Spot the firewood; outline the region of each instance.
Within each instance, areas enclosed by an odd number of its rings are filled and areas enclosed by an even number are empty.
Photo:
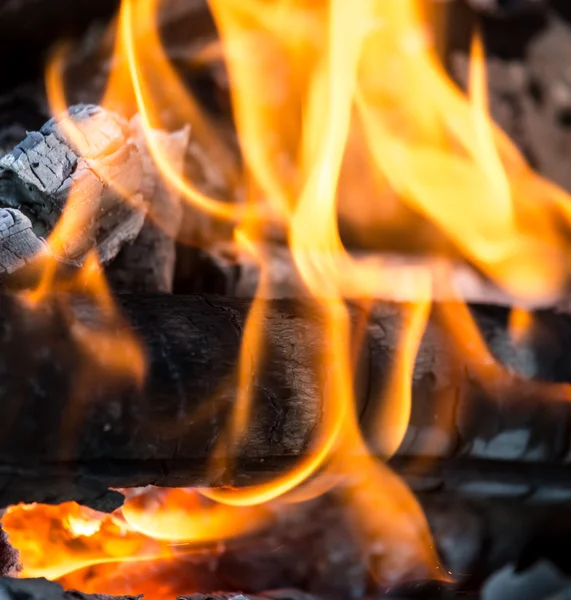
[[[0,206],[5,206],[0,227],[0,275],[11,274],[31,262],[42,249],[47,250],[44,240],[64,216],[70,195],[85,215],[74,231],[73,240],[66,240],[63,248],[55,248],[56,258],[69,267],[79,266],[88,251],[95,248],[102,263],[114,263],[109,268],[110,281],[118,292],[171,291],[175,258],[175,239],[180,225],[182,208],[178,197],[162,180],[154,165],[141,132],[138,115],[129,121],[93,105],[75,105],[69,110],[69,115],[51,119],[37,132],[30,133],[22,142],[0,159]],[[172,164],[181,164],[189,136],[188,127],[176,132],[154,131],[163,150],[172,156]],[[65,132],[65,122],[69,117],[89,142],[82,157]]]
[[[142,227],[144,216],[144,206],[139,192],[142,178],[140,151],[130,139],[128,123],[117,116],[92,105],[80,105],[70,108],[69,115],[51,119],[37,132],[32,132],[10,152],[0,159],[0,204],[5,207],[16,208],[30,218],[34,233],[39,237],[47,237],[62,217],[70,193],[74,194],[74,201],[86,215],[74,233],[74,240],[66,240],[62,252],[62,259],[79,259],[95,246],[103,262],[107,262],[117,254],[123,243],[134,239]],[[71,120],[85,138],[85,156],[81,156],[65,133],[65,120]],[[123,200],[116,189],[129,196],[130,202]]]
[[[136,239],[130,244],[125,245],[108,270],[108,277],[115,291],[119,293],[156,292],[172,292],[173,279],[176,255],[176,239],[182,218],[183,209],[178,194],[162,180],[148,152],[142,152],[143,180],[143,197],[150,199],[149,211],[144,224]],[[153,131],[162,152],[167,153],[172,167],[181,171],[184,156],[189,140],[189,127],[170,134],[159,131]],[[131,121],[140,149],[146,146],[138,115]]]
[[[380,531],[376,539],[363,540],[358,529],[352,526],[351,514],[355,509],[347,502],[341,486],[339,490],[302,503],[274,505],[267,526],[245,537],[230,539],[185,558],[182,552],[178,560],[164,561],[155,573],[169,581],[173,589],[184,590],[186,586],[203,594],[213,589],[242,592],[264,597],[286,591],[284,587],[330,600],[365,597],[367,591],[377,598],[389,582],[399,581],[394,568],[387,565],[399,550],[398,540],[390,539]],[[550,560],[567,572],[571,566],[568,541],[571,530],[571,509],[562,502],[538,505],[531,503],[497,498],[479,499],[442,494],[422,493],[418,498],[426,515],[438,553],[446,570],[463,590],[478,590],[489,575],[509,563],[522,570],[541,559]],[[100,580],[99,588],[104,590],[107,580],[113,591],[129,591],[128,585],[141,567],[141,563],[135,568],[126,567],[119,576],[122,584],[117,585],[117,574],[106,573],[104,568],[92,567],[87,578],[85,572],[63,578],[62,584],[67,587],[81,587],[81,581]],[[371,506],[370,519],[375,521],[375,512],[387,511],[386,500],[379,490],[372,490],[371,497],[379,500]],[[416,560],[406,550],[400,561],[410,569]],[[426,577],[418,567],[412,574],[413,581]],[[421,585],[428,591],[431,582],[423,581]],[[144,592],[140,582],[134,589]],[[427,593],[423,597],[435,597]]]
[[[349,251],[356,260],[376,261],[379,265],[378,287],[372,299],[391,302],[410,302],[418,299],[418,292],[415,286],[415,274],[422,271],[433,276],[432,298],[438,302],[453,301],[462,298],[465,302],[509,306],[517,306],[530,309],[553,306],[555,300],[550,298],[531,300],[518,299],[503,290],[467,263],[449,260],[438,256],[358,251]],[[204,265],[209,262],[211,270],[215,270],[225,284],[224,294],[244,298],[254,297],[258,290],[260,269],[258,263],[245,253],[240,253],[233,244],[220,242],[210,247],[202,259]],[[264,293],[268,298],[294,298],[307,297],[309,292],[299,275],[288,248],[278,244],[268,244],[263,250],[271,285]],[[347,293],[350,298],[350,288]]]
[[[34,309],[11,295],[0,296],[0,401],[3,417],[0,427],[0,506],[32,501],[55,502],[73,499],[92,505],[117,506],[121,496],[107,489],[154,484],[173,486],[247,485],[281,472],[305,455],[322,418],[322,385],[312,367],[321,350],[319,315],[306,304],[286,300],[272,302],[261,326],[266,335],[264,366],[251,382],[255,404],[250,427],[242,443],[234,470],[226,473],[211,455],[236,396],[236,365],[249,302],[223,298],[139,295],[121,297],[119,305],[142,342],[148,359],[148,372],[142,387],[127,373],[114,373],[106,350],[98,361],[80,346],[75,332],[99,327],[102,312],[89,301],[57,295]],[[508,310],[490,307],[472,307],[492,352],[508,366],[503,376],[480,385],[471,360],[461,355],[440,322],[437,307],[419,350],[412,384],[413,398],[410,425],[392,464],[418,489],[527,497],[540,494],[564,497],[569,493],[569,414],[568,387],[547,383],[571,380],[565,351],[571,338],[571,317],[553,312],[538,313],[532,338],[522,346],[513,343],[507,331]],[[397,306],[380,306],[365,330],[365,342],[356,371],[356,393],[364,430],[376,453],[374,418],[385,387],[400,328]],[[99,335],[109,334],[109,351],[120,343],[122,328],[113,323],[110,331],[100,327]],[[354,308],[353,319],[364,319],[365,314]],[[123,355],[121,364],[130,364],[130,355]],[[121,352],[133,352],[127,345]]]
[[[41,239],[36,236],[32,229],[32,224],[26,216],[16,209],[2,208],[0,212],[0,274],[9,274],[13,273],[27,264],[43,251],[48,249]]]

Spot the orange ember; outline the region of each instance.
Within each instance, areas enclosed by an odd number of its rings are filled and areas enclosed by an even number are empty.
[[[372,453],[361,435],[355,397],[355,330],[346,300],[355,297],[366,312],[373,310],[379,291],[394,287],[395,264],[386,265],[382,256],[363,258],[350,254],[339,229],[343,223],[356,239],[369,241],[398,226],[405,237],[414,238],[420,220],[439,232],[432,248],[453,248],[439,274],[446,283],[449,266],[461,256],[523,305],[557,297],[570,275],[568,244],[562,233],[571,222],[570,202],[565,193],[533,172],[519,152],[488,116],[484,49],[478,35],[473,40],[469,94],[459,91],[440,64],[428,19],[415,0],[326,0],[311,3],[295,0],[209,0],[220,40],[186,58],[190,66],[223,58],[228,72],[234,121],[242,159],[241,168],[196,99],[184,85],[163,44],[158,26],[162,0],[122,0],[116,26],[113,65],[101,106],[127,114],[139,112],[144,139],[159,173],[192,213],[232,225],[236,247],[253,257],[260,269],[259,293],[252,303],[236,371],[238,384],[233,412],[211,456],[231,470],[233,456],[249,426],[253,375],[263,369],[266,299],[272,296],[272,272],[266,252],[276,229],[286,240],[305,295],[316,314],[319,356],[312,368],[319,385],[323,417],[304,458],[274,479],[244,488],[130,490],[124,506],[108,516],[71,503],[58,506],[29,505],[10,508],[3,521],[13,544],[21,551],[24,576],[45,576],[88,591],[145,594],[155,600],[194,590],[188,558],[201,551],[216,553],[217,544],[246,537],[271,525],[273,514],[338,487],[366,558],[378,579],[389,584],[416,575],[444,579],[423,511],[407,486],[384,462],[398,450],[410,420],[413,370],[417,353],[431,309],[435,272],[421,267],[407,274],[411,304],[401,307],[402,325],[390,377],[375,421]],[[69,321],[86,359],[72,402],[92,383],[93,374],[111,373],[141,383],[146,375],[145,352],[116,309],[95,253],[89,255],[73,281],[58,282],[55,260],[47,258],[39,287],[22,295],[32,308],[56,291],[80,291],[93,299],[104,317],[93,329]],[[189,124],[193,137],[224,176],[234,194],[233,203],[209,196],[174,166],[157,130],[171,130]],[[460,297],[457,304],[438,307],[440,318],[483,381],[501,373]],[[47,242],[54,256],[73,241],[85,220],[82,190],[72,189],[63,217]],[[65,67],[70,48],[61,45],[54,53],[46,72],[47,91],[54,114],[66,112]],[[90,157],[90,125],[64,120],[63,130],[83,157]],[[515,339],[523,339],[533,325],[529,313],[514,308],[509,326]],[[103,165],[93,161],[92,168],[109,186],[117,186]],[[373,553],[384,547],[383,569],[375,570]],[[127,201],[138,202],[125,190],[115,188]]]

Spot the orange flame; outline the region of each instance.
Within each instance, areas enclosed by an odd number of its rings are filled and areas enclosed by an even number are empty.
[[[157,566],[210,542],[247,534],[270,524],[269,512],[288,502],[301,502],[338,486],[343,492],[365,556],[376,577],[389,583],[409,577],[444,578],[422,509],[401,479],[372,454],[360,431],[355,372],[365,335],[353,321],[346,300],[357,298],[369,319],[377,296],[395,286],[394,272],[381,257],[362,259],[350,254],[340,233],[349,201],[362,234],[404,225],[408,237],[414,237],[418,216],[437,232],[424,250],[446,247],[458,254],[523,303],[556,297],[569,277],[568,242],[562,232],[571,221],[570,199],[564,192],[535,174],[488,115],[484,50],[479,35],[473,38],[469,96],[454,87],[439,63],[427,21],[416,0],[331,0],[309,4],[298,0],[210,0],[220,39],[188,59],[191,66],[223,55],[231,86],[234,119],[243,161],[241,170],[169,60],[157,26],[161,0],[122,0],[117,25],[113,67],[101,105],[130,116],[138,110],[147,147],[161,177],[185,200],[188,209],[235,225],[235,242],[260,264],[260,285],[248,316],[237,368],[237,390],[234,410],[212,456],[230,472],[253,412],[252,381],[263,366],[267,299],[272,296],[272,275],[264,247],[272,242],[267,225],[278,225],[285,234],[304,291],[309,294],[319,356],[311,371],[319,387],[322,418],[306,453],[292,469],[262,483],[244,488],[150,491],[131,495],[123,508],[112,515],[101,515],[74,505],[12,507],[4,525],[22,554],[25,575],[67,576],[90,590],[109,580],[111,568],[98,567],[95,581],[73,572],[81,567],[129,560]],[[418,268],[399,280],[416,301],[402,308],[402,323],[390,375],[375,421],[373,450],[386,460],[402,443],[410,419],[414,364],[430,311],[433,277],[450,279],[447,265],[442,269]],[[93,298],[110,326],[95,330],[73,322],[72,329],[86,356],[85,380],[93,368],[126,374],[141,383],[145,373],[144,352],[134,335],[111,331],[121,319],[93,253],[65,291],[81,290]],[[174,166],[157,130],[186,126],[234,190],[234,203],[208,196]],[[503,377],[504,370],[491,354],[465,304],[440,305],[434,312],[483,383]],[[81,190],[72,190],[65,213],[48,242],[54,256],[64,251],[89,217],[82,211]],[[69,47],[59,46],[47,68],[46,85],[53,112],[66,112],[65,63]],[[24,297],[33,308],[51,295],[57,280],[56,261],[48,258],[41,285]],[[91,159],[89,122],[81,127],[65,118],[61,128],[82,155]],[[529,314],[514,309],[511,319],[514,336],[529,331]],[[92,165],[101,178],[131,202],[135,202],[96,161]],[[157,597],[165,592],[165,580],[152,579]],[[556,388],[559,395],[571,397],[567,388]],[[384,205],[390,191],[392,208]]]

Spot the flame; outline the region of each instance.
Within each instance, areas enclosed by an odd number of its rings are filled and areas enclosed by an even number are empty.
[[[271,521],[272,512],[266,508],[241,510],[213,504],[201,498],[196,490],[147,488],[138,493],[126,492],[129,496],[124,506],[111,514],[101,513],[71,502],[56,506],[40,505],[19,505],[10,507],[2,520],[13,544],[20,549],[24,576],[58,578],[88,566],[128,561],[143,562],[175,557],[196,552],[199,544],[219,542],[263,528]]]
[[[297,0],[209,0],[220,38],[187,57],[188,68],[223,58],[229,75],[234,121],[242,159],[241,168],[171,63],[159,31],[161,0],[122,0],[115,28],[113,67],[100,105],[129,117],[138,112],[147,149],[165,183],[185,200],[187,210],[234,225],[234,243],[259,264],[260,284],[248,316],[236,371],[237,390],[233,411],[212,453],[213,463],[230,475],[255,409],[251,384],[263,368],[268,336],[264,328],[274,281],[267,250],[273,225],[284,234],[314,321],[318,355],[311,369],[319,388],[322,417],[306,452],[293,468],[255,486],[188,490],[146,490],[127,493],[126,505],[109,516],[70,503],[54,507],[36,505],[11,507],[3,521],[13,543],[21,550],[25,575],[61,578],[87,591],[130,593],[137,591],[130,564],[120,567],[127,575],[123,589],[112,583],[119,563],[135,562],[142,590],[160,599],[173,593],[172,577],[188,555],[224,540],[244,537],[271,525],[271,515],[291,503],[300,503],[336,488],[342,492],[366,560],[376,578],[386,583],[421,577],[445,578],[422,509],[403,481],[384,463],[402,444],[410,418],[415,360],[431,310],[448,333],[468,366],[484,384],[504,379],[506,371],[492,355],[464,302],[432,306],[434,280],[452,287],[451,264],[461,256],[523,304],[556,298],[569,278],[568,241],[563,233],[571,222],[571,205],[565,192],[536,174],[488,115],[484,50],[479,34],[473,38],[468,96],[455,87],[439,62],[429,23],[417,0],[326,0],[310,3]],[[41,283],[21,297],[34,311],[63,291],[86,294],[103,316],[97,328],[80,322],[66,304],[70,328],[86,360],[69,410],[74,422],[93,374],[118,375],[143,383],[146,367],[143,347],[124,323],[94,252],[88,253],[74,278],[60,278],[56,258],[81,241],[79,234],[89,220],[81,189],[73,188],[60,221],[51,235]],[[387,384],[379,401],[372,439],[364,441],[359,422],[356,373],[378,296],[399,297],[395,285],[408,287],[404,296],[416,300],[400,307],[400,327]],[[232,190],[232,202],[210,196],[173,165],[159,130],[171,130],[190,124],[192,135]],[[340,226],[357,228],[356,239],[384,243],[382,232],[403,231],[404,242],[416,237],[416,227],[429,227],[421,245],[425,253],[444,249],[450,254],[428,266],[405,270],[381,257],[358,258],[349,252]],[[60,127],[101,179],[129,202],[138,202],[97,160],[90,143],[98,122],[77,123],[63,116]],[[65,69],[71,46],[62,44],[54,51],[46,72],[46,87],[53,114],[66,114]],[[514,308],[509,327],[516,341],[531,335],[531,314]],[[569,386],[550,386],[548,394],[569,400]],[[193,591],[187,579],[178,593]]]
[[[533,325],[533,314],[528,310],[518,307],[513,307],[510,311],[508,326],[508,328],[510,335],[516,344],[522,344],[532,335]]]

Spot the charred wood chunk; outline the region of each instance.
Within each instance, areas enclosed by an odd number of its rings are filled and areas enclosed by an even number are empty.
[[[22,213],[16,209],[2,208],[0,212],[0,275],[10,275],[27,264],[41,252],[47,250],[47,247],[41,239],[36,236],[33,230],[31,221]]]
[[[134,239],[143,224],[144,212],[142,204],[136,205],[141,184],[141,162],[138,148],[130,139],[128,124],[118,116],[93,105],[79,105],[69,109],[69,114],[49,120],[38,132],[32,132],[10,152],[0,159],[0,205],[19,210],[30,219],[35,234],[39,237],[47,237],[61,218],[68,204],[69,196],[73,194],[74,210],[82,215],[74,231],[74,239],[64,241],[63,257],[69,259],[80,257],[91,248],[96,247],[103,261],[107,261],[116,255],[123,243]],[[81,140],[82,156],[65,131],[72,126]],[[123,200],[121,196],[128,196],[135,205]]]
[[[108,277],[115,290],[120,293],[159,292],[172,292],[176,253],[176,239],[182,219],[183,210],[178,193],[163,179],[149,154],[145,149],[146,143],[138,115],[131,120],[131,127],[140,149],[143,169],[143,177],[142,194],[147,202],[148,210],[144,225],[134,241],[124,246],[108,270]],[[189,142],[189,129],[185,128],[171,134],[159,131],[152,131],[153,139],[175,170],[182,171],[184,155]]]

